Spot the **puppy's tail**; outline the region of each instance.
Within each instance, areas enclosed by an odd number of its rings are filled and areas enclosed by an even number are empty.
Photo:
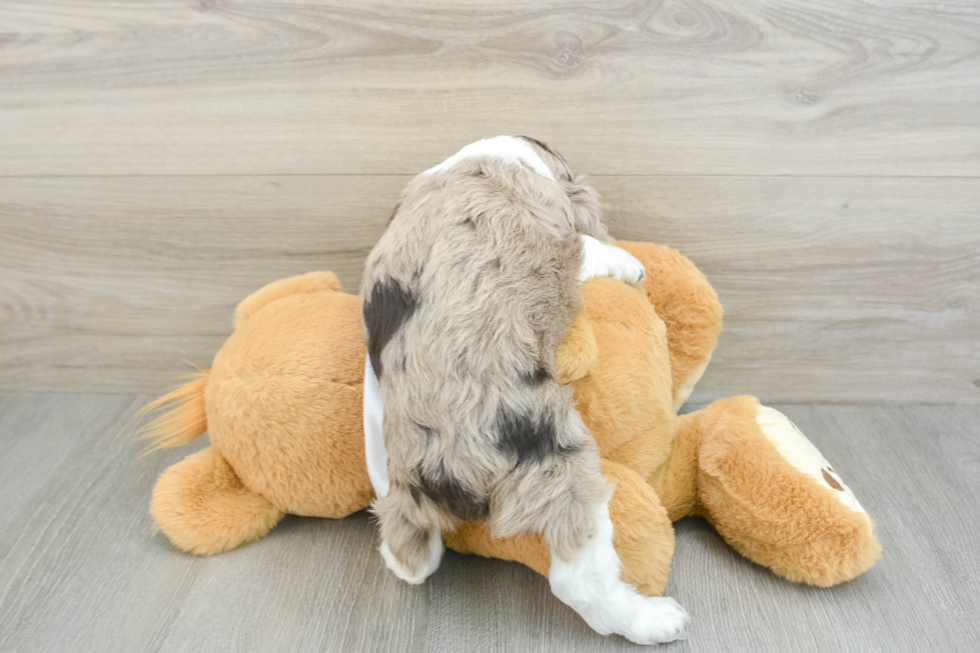
[[[139,429],[138,440],[150,440],[150,445],[145,453],[149,453],[164,448],[177,447],[189,444],[207,430],[205,394],[210,372],[206,367],[187,377],[187,382],[166,394],[150,402],[138,411],[137,416],[142,416],[155,412],[164,411]]]

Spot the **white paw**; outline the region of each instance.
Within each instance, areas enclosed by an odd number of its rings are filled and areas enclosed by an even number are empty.
[[[590,598],[582,601],[567,601],[595,631],[603,635],[618,634],[637,644],[646,645],[675,641],[686,637],[686,627],[690,619],[689,615],[677,601],[668,597],[650,597],[642,595],[624,583],[616,588],[594,588]]]
[[[549,582],[555,596],[571,607],[597,632],[604,635],[619,634],[636,643],[645,645],[672,641],[685,638],[685,630],[689,617],[685,610],[672,598],[644,596],[621,579],[621,563],[613,544],[613,526],[606,502],[597,508],[594,534],[572,560],[566,561],[553,553],[549,576]]]
[[[422,583],[439,568],[444,549],[440,530],[434,530],[429,533],[429,557],[418,571],[414,574],[401,565],[388,546],[387,541],[383,541],[379,550],[388,568],[399,578],[410,584],[417,585]]]
[[[685,609],[673,598],[665,597],[649,597],[639,596],[644,605],[638,606],[633,612],[631,621],[624,626],[622,634],[628,639],[636,644],[647,645],[658,643],[665,643],[686,638],[686,628],[690,618]]]
[[[605,244],[590,236],[582,235],[581,239],[583,244],[583,258],[578,280],[582,282],[594,277],[611,277],[635,285],[643,281],[645,274],[645,269],[642,263],[627,251],[614,245]]]

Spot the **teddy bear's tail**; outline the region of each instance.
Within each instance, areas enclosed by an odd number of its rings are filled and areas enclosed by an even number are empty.
[[[205,403],[205,394],[210,372],[206,367],[195,373],[188,376],[188,382],[147,404],[138,412],[140,416],[159,411],[165,411],[140,428],[138,439],[151,441],[147,453],[165,448],[187,445],[208,430]]]

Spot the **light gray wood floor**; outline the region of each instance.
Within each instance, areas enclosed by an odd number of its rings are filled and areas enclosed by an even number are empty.
[[[0,394],[0,651],[98,652],[173,651],[317,651],[350,653],[384,651],[595,651],[640,650],[621,639],[599,637],[551,595],[545,580],[519,564],[448,554],[439,572],[422,588],[408,587],[387,572],[375,551],[375,530],[364,513],[337,521],[289,517],[264,540],[211,559],[199,559],[175,551],[161,535],[153,535],[146,507],[154,480],[165,467],[206,443],[140,458],[133,439],[133,413],[146,398],[132,395]],[[829,590],[793,585],[742,559],[701,519],[687,519],[677,523],[677,549],[668,593],[685,604],[694,617],[689,640],[669,647],[668,651],[976,651],[979,643],[980,408],[964,406],[781,406],[784,411],[806,432],[850,484],[875,520],[885,554],[876,567],[855,581]]]

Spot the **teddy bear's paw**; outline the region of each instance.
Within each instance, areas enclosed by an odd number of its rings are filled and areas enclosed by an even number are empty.
[[[430,532],[428,537],[427,558],[414,574],[400,562],[391,550],[387,541],[383,541],[379,550],[388,568],[399,578],[412,585],[422,584],[428,577],[438,569],[444,551],[444,547],[440,531],[437,529]]]
[[[578,280],[583,282],[591,278],[603,276],[617,279],[633,285],[639,284],[645,277],[645,266],[631,254],[622,248],[604,243],[590,236],[582,235],[581,239],[583,244],[583,258]]]
[[[861,513],[865,512],[852,491],[843,481],[820,452],[790,419],[779,411],[767,406],[759,405],[756,420],[761,430],[784,459],[800,471],[806,474],[825,487],[832,490],[833,496],[850,509]]]

